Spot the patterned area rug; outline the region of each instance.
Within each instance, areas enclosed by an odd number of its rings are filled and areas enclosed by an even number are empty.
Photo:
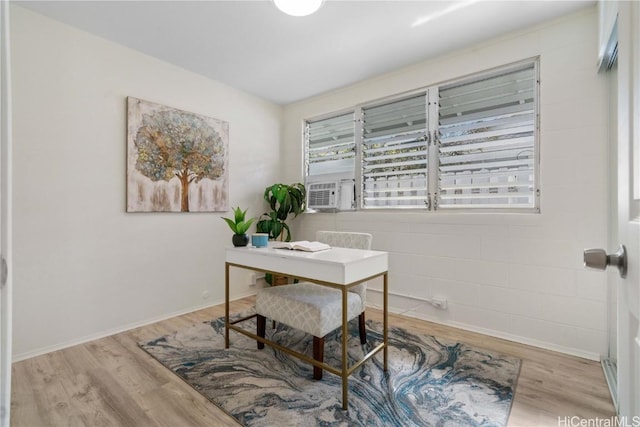
[[[520,366],[520,360],[509,356],[495,354],[460,343],[445,343],[431,336],[411,333],[401,328],[389,327],[388,374],[383,373],[381,352],[353,373],[349,380],[349,411],[341,410],[341,379],[325,371],[322,381],[313,381],[311,365],[266,346],[264,350],[257,350],[256,342],[234,331],[230,332],[230,349],[224,350],[224,317],[140,344],[142,348],[218,406],[245,426],[503,426],[507,423]],[[267,334],[273,340],[311,356],[312,337],[280,324],[272,330],[268,321]],[[360,359],[363,354],[382,340],[382,324],[368,320],[368,343],[363,346],[359,343],[357,323],[350,324],[349,357]],[[340,331],[326,338],[325,361],[336,367],[340,366]],[[255,323],[253,318],[241,324],[244,328],[255,332]]]

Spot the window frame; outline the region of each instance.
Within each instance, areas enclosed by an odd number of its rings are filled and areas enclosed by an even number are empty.
[[[515,62],[494,67],[489,69],[410,90],[365,102],[359,103],[354,106],[303,119],[303,128],[304,182],[308,186],[309,172],[308,143],[306,129],[308,123],[324,120],[353,112],[354,118],[355,166],[353,171],[355,184],[355,211],[396,211],[444,213],[540,213],[540,145],[540,57],[536,56]],[[534,76],[534,95],[533,162],[533,206],[487,207],[457,207],[450,205],[439,205],[439,157],[437,137],[438,129],[438,93],[441,87],[478,81],[522,67],[532,64]],[[372,108],[414,97],[423,93],[427,99],[426,111],[428,139],[427,172],[428,199],[422,206],[378,206],[364,207],[363,143],[363,110]]]
[[[360,177],[359,194],[360,198],[358,206],[362,210],[385,209],[399,210],[406,209],[419,209],[424,207],[425,201],[419,204],[413,205],[404,205],[374,206],[365,206],[365,195],[366,191],[365,172],[365,135],[365,111],[392,104],[411,100],[420,97],[424,98],[424,112],[423,114],[425,121],[424,127],[426,132],[424,143],[426,146],[425,154],[426,158],[425,166],[426,170],[424,179],[425,185],[424,191],[429,192],[429,181],[430,165],[429,158],[430,154],[431,136],[429,131],[428,100],[428,91],[423,90],[408,94],[404,96],[395,98],[379,103],[362,105],[359,110],[360,126],[355,132],[361,136],[361,141],[358,147],[361,155],[358,169]],[[421,142],[417,140],[413,142]],[[404,174],[411,174],[409,172]]]
[[[354,171],[358,164],[357,151],[358,153],[358,144],[357,137],[355,134],[356,128],[355,124],[356,118],[356,108],[352,107],[313,117],[312,119],[304,119],[302,129],[303,137],[303,158],[305,185],[309,176],[324,175],[322,174],[315,174],[311,175],[309,174],[310,166],[310,149],[308,135],[308,127],[310,124],[343,116],[350,114],[353,116],[354,130],[354,142],[355,148]]]

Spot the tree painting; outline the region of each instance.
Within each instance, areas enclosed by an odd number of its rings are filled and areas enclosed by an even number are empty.
[[[175,110],[170,110],[142,116],[142,125],[138,130],[134,143],[138,152],[138,158],[136,162],[136,169],[153,181],[163,180],[168,182],[175,177],[179,179],[181,186],[181,212],[189,212],[188,188],[193,181],[197,182],[204,178],[216,179],[220,177],[224,171],[224,162],[221,139],[217,132],[206,124],[202,118],[192,114]]]
[[[140,100],[130,97],[128,101],[129,107],[129,150],[128,211],[178,211],[182,212],[197,211],[226,210],[227,188],[227,153],[228,124],[218,120]],[[210,206],[201,206],[202,202]]]

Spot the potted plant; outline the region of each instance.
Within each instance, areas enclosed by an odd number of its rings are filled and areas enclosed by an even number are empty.
[[[296,183],[289,185],[277,183],[265,188],[263,198],[269,205],[271,211],[263,214],[257,223],[256,227],[258,232],[268,233],[270,239],[278,239],[287,241],[291,241],[291,232],[289,227],[285,222],[290,214],[294,214],[294,218],[304,211],[306,206],[306,191],[305,186],[301,183]],[[266,282],[271,285],[279,285],[288,283],[287,277],[266,273],[265,278]]]
[[[249,240],[248,236],[246,234],[255,219],[251,218],[245,220],[246,213],[248,209],[243,211],[238,207],[233,209],[234,215],[233,219],[221,217],[227,223],[234,234],[232,238],[232,242],[234,246],[238,247],[247,245]]]
[[[278,239],[286,241],[291,241],[291,232],[289,227],[285,222],[290,214],[294,214],[294,218],[304,211],[306,206],[306,191],[305,186],[301,183],[295,183],[291,185],[276,183],[266,188],[263,196],[265,201],[269,204],[271,211],[263,214],[257,223],[256,227],[259,232],[268,233],[271,239]]]

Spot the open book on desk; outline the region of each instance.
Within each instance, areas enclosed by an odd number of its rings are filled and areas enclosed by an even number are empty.
[[[276,242],[272,247],[275,249],[282,249],[297,250],[309,252],[314,252],[326,250],[332,248],[327,244],[316,241],[295,241],[293,242]]]

